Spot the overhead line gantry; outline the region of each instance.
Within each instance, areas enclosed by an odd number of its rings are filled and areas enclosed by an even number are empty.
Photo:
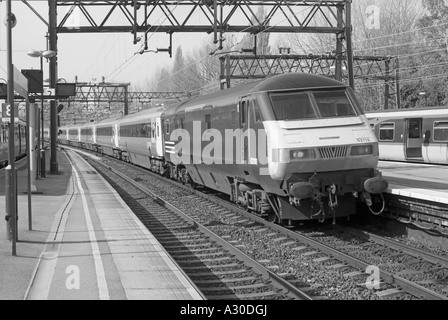
[[[323,33],[335,35],[335,55],[335,79],[342,80],[342,62],[348,67],[348,83],[354,89],[353,60],[353,52],[351,42],[351,0],[185,0],[109,0],[88,1],[84,0],[48,0],[49,6],[49,49],[57,52],[57,34],[68,33],[130,32],[133,36],[133,44],[142,42],[143,51],[148,49],[148,35],[154,33],[168,33],[170,38],[168,52],[172,52],[172,35],[176,32],[197,32],[213,34],[213,42],[218,45],[218,50],[223,49],[224,33],[249,33],[255,36],[261,32],[278,33]],[[57,173],[56,151],[57,131],[57,112],[56,101],[52,101],[50,106],[51,114],[50,136],[51,144],[50,173]],[[50,58],[50,88],[55,88],[57,80],[57,57]],[[254,8],[262,5],[268,12],[264,18],[257,17]],[[80,19],[72,19],[77,11]],[[64,13],[57,14],[60,7]],[[118,26],[115,21],[120,21]]]

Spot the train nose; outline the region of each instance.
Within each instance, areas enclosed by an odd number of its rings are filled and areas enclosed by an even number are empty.
[[[387,188],[388,187],[388,183],[384,178],[377,176],[372,178],[368,179],[364,182],[364,189],[368,192],[374,194],[378,194],[384,192]]]

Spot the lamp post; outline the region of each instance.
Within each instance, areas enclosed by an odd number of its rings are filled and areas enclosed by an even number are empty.
[[[33,49],[28,52],[27,55],[31,57],[40,58],[40,68],[43,73],[43,58],[45,57],[47,60],[52,57],[56,56],[56,52],[51,50],[39,51]],[[38,132],[41,131],[41,136],[38,135],[38,144],[41,150],[45,149],[44,148],[44,100],[42,97],[41,102],[41,117],[40,121],[41,125],[40,125],[38,120],[38,123],[37,128]],[[41,177],[45,177],[45,168],[43,168],[39,165],[40,163],[39,158],[38,156],[38,168],[41,168]],[[39,127],[41,126],[42,128]]]
[[[5,192],[5,199],[7,211],[7,214],[5,218],[7,222],[7,233],[9,237],[9,240],[12,240],[12,255],[16,256],[17,226],[16,197],[15,188],[16,184],[15,173],[15,147],[13,138],[15,134],[14,115],[14,80],[12,54],[12,29],[16,23],[17,20],[11,10],[11,0],[7,0],[6,4],[7,10],[6,16],[7,36],[7,80],[8,85],[7,100],[10,107],[10,117],[8,141],[8,165],[5,171],[5,178],[7,182],[7,189]]]

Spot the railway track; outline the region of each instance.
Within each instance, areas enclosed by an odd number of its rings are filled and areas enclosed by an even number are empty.
[[[241,209],[228,202],[181,185],[174,181],[155,175],[157,179],[174,186],[184,192],[184,197],[189,199],[190,203],[200,203],[203,208],[210,208],[218,213],[221,218],[211,219],[202,213],[198,215],[193,214],[197,220],[204,219],[202,223],[207,224],[212,230],[214,226],[224,225],[228,226],[240,226],[249,230],[244,232],[239,231],[239,239],[231,234],[230,230],[221,237],[239,246],[243,250],[256,257],[259,263],[265,264],[268,269],[276,271],[278,275],[304,288],[311,283],[303,283],[297,273],[285,272],[284,268],[277,266],[275,262],[260,255],[254,247],[246,244],[249,240],[245,238],[244,233],[264,239],[264,243],[272,243],[283,252],[287,252],[297,260],[300,256],[306,266],[319,264],[324,269],[339,273],[343,278],[358,282],[359,288],[368,287],[366,271],[373,266],[372,257],[385,260],[383,264],[378,263],[381,268],[379,282],[373,293],[378,297],[387,297],[393,294],[406,298],[437,299],[447,299],[448,292],[442,291],[446,286],[446,262],[441,257],[425,255],[417,251],[410,253],[411,249],[395,244],[395,248],[386,241],[381,241],[378,236],[374,246],[371,239],[357,240],[359,243],[347,245],[346,241],[338,244],[333,239],[332,244],[325,243],[325,236],[320,237],[315,235],[305,235],[295,230],[290,230],[278,225],[272,225],[265,220]],[[438,272],[441,277],[434,279],[423,279],[419,278],[429,266],[424,263],[430,263],[429,268],[433,272]],[[314,295],[325,296],[324,292],[312,284],[308,288]],[[406,255],[412,256],[415,261],[405,258],[401,259],[411,263],[387,262],[399,260]],[[411,268],[412,263],[422,263],[418,268]],[[140,172],[151,175],[147,170],[135,168]],[[385,254],[381,258],[381,251],[390,251]],[[358,253],[363,253],[360,258],[356,257]],[[143,178],[136,178],[143,183]],[[391,271],[386,271],[388,265]],[[374,252],[380,254],[375,257]],[[128,164],[118,163],[123,166]],[[368,254],[370,259],[365,259]]]
[[[207,299],[267,299],[271,300],[282,299],[312,300],[312,298],[230,244],[197,221],[144,187],[134,180],[109,167],[100,167],[97,162],[96,168],[117,190],[142,222],[157,239],[201,291]],[[121,182],[111,176],[120,177],[128,186],[125,193]]]

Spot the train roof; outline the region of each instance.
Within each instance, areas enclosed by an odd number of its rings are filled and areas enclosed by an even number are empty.
[[[153,108],[151,109],[145,110],[132,114],[123,117],[116,122],[123,123],[131,123],[136,121],[136,120],[140,121],[146,119],[151,119],[155,117],[157,117],[161,115],[163,111],[161,109],[157,108]]]
[[[325,76],[305,73],[289,73],[287,74],[274,75],[267,78],[240,85],[192,99],[175,106],[167,108],[165,112],[166,115],[178,113],[192,107],[196,109],[210,105],[217,102],[222,105],[233,102],[236,98],[257,92],[270,91],[305,90],[324,88],[344,88],[348,85]]]
[[[98,122],[90,123],[96,127],[97,126],[103,126],[112,125],[119,121],[122,117],[121,115],[119,116],[117,116],[103,120],[102,120]]]
[[[415,108],[411,109],[407,108],[401,109],[394,109],[384,110],[372,112],[366,112],[367,118],[401,118],[412,117],[443,116],[448,117],[448,107],[432,107],[430,108]]]

